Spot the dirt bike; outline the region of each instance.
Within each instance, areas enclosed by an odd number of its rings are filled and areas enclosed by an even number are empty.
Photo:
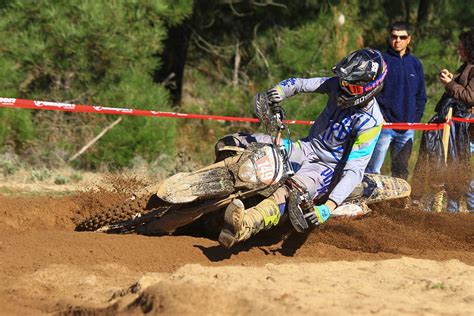
[[[258,94],[256,114],[272,139],[272,143],[252,143],[245,148],[220,142],[216,149],[216,163],[195,171],[178,173],[160,183],[154,184],[133,195],[126,203],[114,206],[87,219],[77,226],[77,231],[94,231],[110,233],[138,233],[150,235],[158,235],[171,234],[180,228],[206,218],[205,227],[214,225],[217,230],[222,221],[212,221],[212,219],[223,218],[224,209],[236,198],[241,199],[246,204],[256,204],[264,198],[268,197],[278,188],[285,184],[289,189],[288,216],[291,224],[297,232],[304,232],[310,227],[303,215],[314,206],[303,190],[292,181],[293,170],[289,158],[288,151],[285,146],[280,145],[283,131],[288,131],[288,127],[284,120],[284,113],[282,108],[268,101],[266,94]],[[404,180],[382,175],[366,174],[361,182],[341,206],[335,209],[330,216],[334,218],[357,218],[365,215],[371,210],[366,206],[378,202],[409,197],[411,190],[410,185]]]

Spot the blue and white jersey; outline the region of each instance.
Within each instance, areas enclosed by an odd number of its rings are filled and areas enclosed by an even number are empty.
[[[353,190],[362,180],[365,168],[369,161],[382,128],[383,118],[375,97],[364,108],[352,107],[344,110],[337,106],[337,98],[339,91],[339,81],[337,77],[307,78],[290,78],[279,83],[276,87],[287,98],[299,93],[320,93],[329,95],[329,99],[325,108],[311,127],[308,136],[300,141],[305,155],[312,162],[325,165],[333,170],[342,158],[344,146],[354,129],[356,139],[346,163],[342,177],[328,197],[338,204],[342,203]]]

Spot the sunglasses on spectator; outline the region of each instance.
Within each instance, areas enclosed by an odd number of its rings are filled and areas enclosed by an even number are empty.
[[[406,35],[400,35],[402,36],[391,34],[391,39],[394,40],[398,39],[399,38],[401,40],[405,40],[410,36]]]

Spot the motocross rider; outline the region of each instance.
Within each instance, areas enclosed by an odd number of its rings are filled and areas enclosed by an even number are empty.
[[[289,158],[296,171],[291,180],[296,184],[314,200],[323,200],[304,216],[309,223],[316,225],[324,223],[329,217],[332,211],[344,201],[363,178],[364,171],[370,159],[382,127],[383,119],[378,103],[374,97],[383,87],[383,82],[388,70],[380,52],[369,47],[352,52],[333,67],[334,77],[300,78],[290,78],[281,82],[266,92],[269,100],[275,104],[299,93],[316,93],[327,94],[329,98],[326,107],[313,124],[307,137],[294,142],[285,139],[281,140],[289,150]],[[282,186],[269,197],[253,207],[246,210],[241,200],[235,199],[227,208],[225,212],[224,226],[219,235],[219,243],[228,248],[239,242],[243,241],[262,230],[277,225],[287,206],[289,191],[288,187]],[[239,133],[227,136],[227,143],[230,136],[235,145],[245,146],[252,142],[272,143],[271,136],[263,134],[252,134]],[[254,104],[256,110],[260,105]]]

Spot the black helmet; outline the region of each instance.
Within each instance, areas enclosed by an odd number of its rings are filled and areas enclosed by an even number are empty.
[[[346,108],[356,106],[363,107],[382,89],[384,79],[387,73],[387,66],[379,51],[369,48],[365,48],[353,52],[343,59],[333,67],[333,71],[339,78],[339,82],[341,89],[337,103],[339,107]]]

